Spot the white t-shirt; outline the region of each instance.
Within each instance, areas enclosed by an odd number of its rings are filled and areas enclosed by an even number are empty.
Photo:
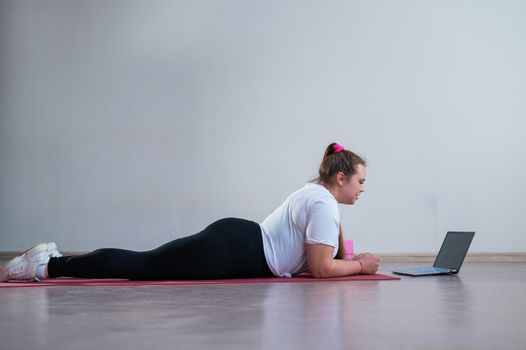
[[[276,277],[288,277],[308,270],[305,244],[324,244],[334,247],[333,259],[336,255],[338,250],[338,243],[340,219],[338,203],[334,197],[324,186],[308,182],[305,186],[293,193],[271,214],[260,224],[261,228],[265,256],[270,269]]]

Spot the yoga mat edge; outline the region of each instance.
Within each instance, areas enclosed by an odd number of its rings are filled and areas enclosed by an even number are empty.
[[[154,281],[133,281],[125,279],[93,279],[71,278],[63,278],[49,279],[42,282],[19,281],[5,282],[0,282],[0,288],[27,287],[67,286],[85,286],[89,287],[100,286],[113,286],[122,287],[154,285],[197,285],[240,284],[263,283],[310,283],[344,281],[367,281],[390,280],[400,280],[400,278],[392,276],[379,274],[373,275],[362,275],[328,278],[314,278],[306,276],[300,276],[289,278],[257,278],[235,279],[211,280],[176,280]]]

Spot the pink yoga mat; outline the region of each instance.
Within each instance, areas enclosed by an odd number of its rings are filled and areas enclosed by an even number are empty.
[[[70,278],[58,278],[45,280],[41,283],[25,281],[17,281],[0,283],[0,288],[13,287],[37,287],[60,286],[116,286],[123,287],[153,285],[194,285],[217,284],[234,284],[257,283],[276,283],[313,282],[348,281],[394,280],[398,280],[401,278],[382,274],[368,275],[360,275],[331,278],[314,278],[306,274],[300,276],[289,278],[270,278],[238,279],[208,280],[181,280],[159,281],[132,281],[125,279],[92,279]]]

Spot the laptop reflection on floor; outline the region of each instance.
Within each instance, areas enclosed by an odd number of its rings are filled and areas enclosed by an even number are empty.
[[[462,264],[467,253],[475,233],[476,232],[448,231],[433,266],[427,266],[412,268],[397,270],[393,270],[393,273],[404,275],[417,276],[437,275],[448,274],[457,274],[460,270]]]

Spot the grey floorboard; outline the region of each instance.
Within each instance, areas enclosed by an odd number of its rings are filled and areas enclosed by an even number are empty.
[[[399,281],[378,281],[182,286],[105,287],[52,287],[0,289],[0,349],[154,349],[163,347],[201,349],[426,349],[523,349],[526,339],[524,324],[526,300],[526,263],[496,263],[466,262],[459,276],[404,277]],[[417,262],[390,262],[382,264],[381,273],[390,273],[390,268],[418,266]]]

